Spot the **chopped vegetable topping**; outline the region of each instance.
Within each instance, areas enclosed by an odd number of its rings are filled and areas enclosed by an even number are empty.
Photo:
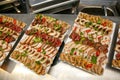
[[[2,46],[0,46],[0,51],[3,51]]]
[[[49,29],[47,27],[46,29],[45,27],[44,32],[47,33]]]
[[[0,28],[0,31],[2,31],[2,28]]]
[[[26,57],[28,52],[25,50],[25,51],[21,53],[21,56]]]
[[[80,36],[83,36],[83,34],[84,33],[80,32]]]
[[[92,68],[92,64],[87,64],[86,67],[86,69],[91,68]]]
[[[44,61],[45,58],[42,58],[41,61]]]
[[[58,20],[50,16],[48,17],[51,21],[55,21]]]
[[[105,27],[106,25],[107,27],[107,22],[105,22],[101,24]]]
[[[73,54],[75,50],[75,48],[72,48],[70,54],[70,55],[74,55]]]
[[[94,64],[98,63],[97,62],[97,57],[96,56],[92,56],[91,62]]]
[[[102,29],[101,34],[102,35],[104,35],[104,31]]]
[[[9,30],[6,34],[9,35],[10,35],[10,34]]]
[[[36,43],[43,42],[41,38],[37,37],[33,39],[34,43]]]
[[[16,59],[19,59],[17,58],[21,55],[16,55]]]
[[[36,17],[41,19],[42,18],[42,14],[37,14]]]
[[[61,31],[61,27],[62,28],[60,24],[55,24],[54,27],[55,30],[60,31]]]
[[[42,28],[44,27],[40,25],[37,27]]]
[[[90,27],[91,24],[92,26],[92,22],[86,22],[85,25],[86,27]]]
[[[81,48],[79,51],[80,53],[84,51],[82,50]]]
[[[0,31],[0,35],[2,35],[2,31]]]
[[[2,17],[0,17],[0,22],[2,22]]]
[[[40,61],[35,61],[36,64],[40,65],[41,64]]]
[[[2,43],[3,44],[6,42],[3,40]]]
[[[74,52],[74,55],[78,54],[76,53],[78,52]]]
[[[42,19],[42,23],[45,23],[46,19],[44,16]]]
[[[51,44],[51,41],[50,43],[47,39],[46,44]]]
[[[42,54],[46,54],[46,53],[45,49],[42,49]]]
[[[86,30],[86,34],[87,33],[91,32],[90,28],[89,30]]]
[[[41,52],[41,47],[37,49],[37,52]]]
[[[13,23],[16,24],[17,22],[16,18],[15,20],[14,18]]]
[[[91,36],[93,35],[87,35],[89,36],[89,40],[93,41],[95,39]]]
[[[80,41],[80,44],[82,44],[85,39],[83,36]]]
[[[97,24],[101,24],[101,20],[99,19],[98,18]]]
[[[79,41],[75,41],[75,44],[79,44],[81,42]]]
[[[100,55],[100,51],[96,51],[96,56],[99,56]]]

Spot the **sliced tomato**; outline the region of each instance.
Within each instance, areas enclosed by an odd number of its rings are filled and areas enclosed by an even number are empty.
[[[43,17],[42,19],[42,23],[45,23],[46,19],[46,18]]]
[[[16,18],[15,20],[14,18],[13,23],[16,24],[17,22]]]
[[[91,63],[86,65],[86,69],[91,68],[92,68],[93,63],[92,65]]]
[[[74,56],[75,55],[78,53],[74,52]]]
[[[40,32],[38,30],[35,34],[37,35],[35,36],[39,36],[40,34]]]
[[[22,30],[23,29],[15,25],[12,27],[12,31],[13,30],[17,32],[21,32]]]
[[[41,52],[41,47],[37,49],[37,52]]]
[[[43,33],[41,36],[43,39],[47,40],[48,39],[48,35]]]
[[[90,28],[89,30],[86,30],[86,34],[87,33],[91,32]]]
[[[55,46],[57,46],[57,47],[61,45],[61,40],[57,39],[56,38],[55,44],[56,42]]]
[[[116,59],[119,60],[120,60],[120,53],[117,53],[116,55]]]
[[[2,21],[2,17],[0,17],[0,24]]]
[[[102,23],[103,26],[106,27],[107,26],[107,22]]]
[[[9,43],[10,42],[10,38],[6,37],[8,38],[5,38],[5,41]]]
[[[100,50],[96,51],[96,56],[99,56],[100,55],[100,51],[98,51]]]

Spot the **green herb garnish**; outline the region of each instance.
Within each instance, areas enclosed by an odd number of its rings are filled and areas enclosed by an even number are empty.
[[[33,39],[34,43],[36,43],[43,42],[41,38],[37,37]]]
[[[47,41],[46,40],[46,44],[51,44],[51,42]]]
[[[2,46],[0,46],[0,51],[3,51]]]
[[[41,64],[40,61],[35,61],[36,64],[40,65]]]
[[[92,22],[86,22],[85,25],[86,27],[90,27],[91,24],[92,26]]]
[[[0,26],[0,31],[2,31],[2,28]]]
[[[94,64],[98,63],[97,62],[97,57],[96,56],[92,56],[91,62]]]
[[[83,51],[84,50],[80,49],[79,52],[82,53]]]
[[[25,51],[21,53],[21,56],[26,57],[28,52],[25,50]]]
[[[38,14],[37,13],[36,18],[40,18],[41,19],[42,18],[42,14]]]
[[[44,48],[42,51],[42,55],[43,53],[45,56],[46,52]]]
[[[104,31],[102,29],[101,34],[102,35],[104,35]]]
[[[59,24],[55,24],[54,27],[55,30],[57,31],[61,31],[62,26]]]
[[[47,27],[46,29],[45,27],[44,32],[47,33],[49,29]]]
[[[37,27],[42,28],[44,27],[40,25],[40,26]]]
[[[2,44],[6,43],[4,42],[6,41],[2,41]]]
[[[0,35],[2,35],[2,31],[0,31]]]
[[[81,42],[79,41],[75,41],[75,44],[79,44]]]
[[[80,41],[80,44],[82,44],[85,39],[83,36]]]
[[[51,21],[55,21],[58,20],[50,16],[48,17]]]
[[[73,54],[75,50],[75,48],[72,48],[70,52],[70,55],[74,55]]]
[[[9,30],[6,34],[9,35],[10,35],[10,34]]]
[[[89,35],[89,40],[93,41],[93,39],[92,35]]]
[[[19,59],[17,58],[21,55],[16,55],[16,59]]]
[[[80,34],[80,36],[83,36],[84,35],[81,31]]]
[[[101,24],[101,20],[99,19],[98,18],[97,24]]]
[[[42,58],[41,61],[44,61],[44,58]]]

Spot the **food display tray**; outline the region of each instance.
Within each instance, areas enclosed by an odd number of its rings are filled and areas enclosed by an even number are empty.
[[[24,65],[24,64],[18,61],[11,57],[9,59],[17,63],[18,64],[22,64],[22,66],[23,66],[29,70],[35,73],[35,72],[29,69],[25,66]],[[61,41],[62,43],[64,40],[64,39],[68,32],[68,30],[70,27],[69,23],[68,26],[67,24],[68,28],[64,34],[63,33],[64,37]],[[24,33],[23,37],[20,39],[20,42],[25,39],[28,35]],[[27,30],[34,29],[31,27],[33,22],[33,21],[36,19],[33,19],[33,20],[27,29]],[[50,69],[51,65],[47,67],[45,73],[48,73],[49,69]],[[52,63],[53,61],[56,56],[56,55],[53,57],[52,58]],[[56,46],[57,51],[59,50],[60,46],[58,46],[57,48]],[[17,49],[15,48],[15,50],[19,50]],[[55,53],[57,54],[59,52]],[[18,45],[20,44],[19,42]],[[40,75],[43,76],[45,75]],[[45,16],[46,16],[46,15],[45,14]]]
[[[118,36],[117,36],[117,40],[116,40],[115,46],[113,50],[114,50],[114,55],[113,55],[112,66],[113,68],[120,70],[120,58],[119,61],[117,60],[116,56],[117,54],[120,54],[119,52],[116,51],[119,50],[119,47],[118,48],[115,48],[120,45],[119,40],[120,40],[120,25],[119,25],[119,29],[118,29]],[[116,50],[116,49],[118,49]],[[119,56],[118,57],[119,57]],[[118,62],[117,61],[118,61]]]
[[[23,32],[25,28],[26,24],[26,23],[23,22],[16,19],[12,17],[7,16],[2,14],[0,14],[0,17],[3,16],[2,19],[3,20],[5,20],[5,18],[7,22],[15,23],[15,25],[18,25],[16,24],[21,22],[21,23],[25,25],[21,27],[23,27],[21,32],[19,34],[18,32],[18,37],[14,39],[16,40],[7,44],[10,44],[11,46],[11,48],[9,52],[5,52],[6,56],[5,59],[0,62],[0,65],[1,67],[4,62],[7,56],[10,54],[11,50],[13,50],[13,48],[16,43],[20,37],[20,36]],[[10,21],[13,20],[13,22]],[[12,31],[14,31],[13,29]],[[8,18],[9,19],[7,19],[7,18]],[[15,19],[15,22],[14,21]]]

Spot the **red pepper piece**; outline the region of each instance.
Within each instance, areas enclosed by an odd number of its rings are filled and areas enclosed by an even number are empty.
[[[92,30],[86,30],[87,34],[88,33]]]
[[[91,68],[92,68],[93,63],[92,65],[91,63],[86,65],[86,69]]]
[[[74,52],[74,56],[75,55],[78,53]]]
[[[15,18],[13,21],[13,23],[16,25],[17,22]]]
[[[107,22],[102,23],[103,26],[106,27],[107,26]]]
[[[46,19],[47,18],[42,18],[42,23],[45,23]]]
[[[0,17],[0,22],[2,22],[2,17]]]
[[[41,47],[37,49],[37,52],[41,52]]]
[[[98,51],[100,50],[96,51],[96,56],[99,56],[100,55],[100,51]]]

